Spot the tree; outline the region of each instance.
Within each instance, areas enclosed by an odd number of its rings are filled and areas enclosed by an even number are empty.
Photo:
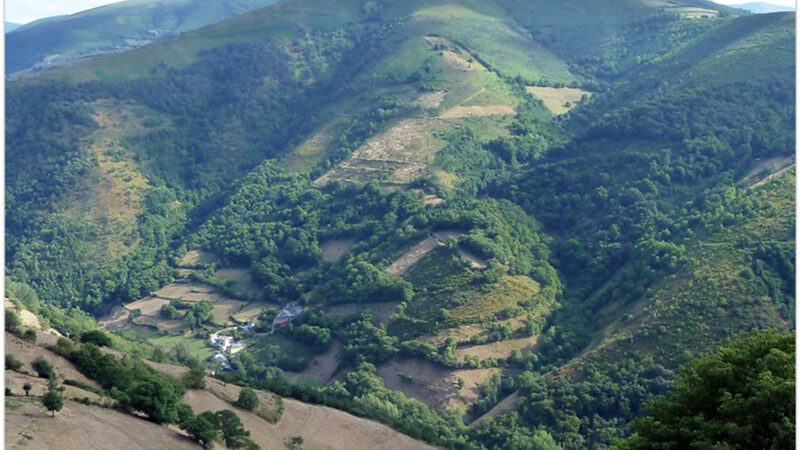
[[[190,437],[204,447],[209,449],[212,445],[214,440],[218,438],[219,431],[212,420],[211,422],[206,416],[200,415],[192,417],[181,424],[181,428],[187,431]]]
[[[257,408],[259,404],[259,400],[254,390],[247,388],[243,388],[240,392],[236,405],[242,408],[247,410],[252,411]]]
[[[32,363],[32,367],[37,373],[40,378],[50,378],[53,373],[53,367],[48,361],[41,357],[37,357]]]
[[[32,386],[30,382],[26,382],[23,386],[23,389],[25,392],[26,397],[29,396],[30,391],[32,388]]]
[[[51,380],[48,390],[42,397],[42,402],[45,408],[52,413],[53,418],[56,411],[60,411],[63,407],[63,397],[61,393],[55,384],[54,380]]]
[[[226,446],[233,449],[245,447],[249,440],[249,431],[245,430],[238,416],[233,411],[227,410],[223,410],[215,413],[216,419],[223,436]]]
[[[164,304],[160,309],[160,315],[164,318],[172,320],[172,319],[176,319],[179,315],[178,311],[177,311],[176,307],[171,304]]]
[[[174,386],[167,380],[158,376],[150,376],[140,381],[128,392],[129,398],[129,406],[148,415],[150,419],[157,423],[178,423],[178,411],[177,407],[180,397]]]
[[[86,343],[92,343],[100,347],[110,347],[112,343],[110,336],[103,332],[99,330],[93,330],[85,332],[81,335],[81,342]]]
[[[205,373],[203,369],[199,367],[195,367],[183,374],[182,380],[184,384],[187,388],[200,389],[205,388]]]
[[[761,331],[735,338],[715,353],[699,357],[684,368],[675,382],[674,391],[668,395],[654,399],[647,407],[649,415],[634,422],[635,436],[618,446],[622,449],[652,449],[716,448],[737,449],[764,448],[795,448],[795,407],[794,396],[795,380],[794,361],[795,347],[793,334]]]

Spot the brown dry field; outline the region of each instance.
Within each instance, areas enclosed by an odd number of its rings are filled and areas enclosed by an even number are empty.
[[[463,360],[466,355],[476,356],[481,360],[489,358],[507,358],[514,348],[520,349],[523,353],[528,353],[534,350],[538,341],[538,335],[522,338],[512,339],[477,345],[456,348],[455,355],[459,360]]]
[[[250,431],[252,439],[264,449],[285,449],[284,441],[293,436],[301,436],[304,440],[304,449],[365,449],[430,449],[434,447],[415,440],[379,423],[356,417],[341,411],[322,406],[305,404],[291,399],[283,399],[284,412],[277,424],[272,424],[252,412],[234,408],[230,404],[208,391],[188,390],[183,399],[196,411],[230,409],[234,410],[241,420],[245,428]]]
[[[456,343],[467,342],[476,337],[488,332],[488,328],[484,325],[480,324],[467,324],[443,330],[438,334],[434,336],[427,336],[420,338],[423,342],[427,342],[437,346],[441,345],[449,338],[453,338]],[[516,330],[524,324],[525,320],[520,317],[516,317],[497,322],[501,324],[510,326],[512,330]]]
[[[438,150],[443,146],[443,142],[434,137],[434,131],[445,126],[442,122],[428,119],[411,118],[402,120],[387,130],[369,139],[344,161],[315,180],[314,185],[321,186],[335,180],[346,181],[368,181],[374,179],[385,179],[389,182],[397,184],[407,184],[422,175]]]
[[[581,101],[581,97],[585,94],[591,96],[591,92],[576,88],[561,88],[532,86],[528,86],[527,91],[542,100],[547,108],[555,115],[564,114],[576,106]],[[567,101],[571,103],[570,107],[564,106]]]
[[[498,105],[472,106],[456,106],[442,113],[438,118],[445,119],[453,119],[475,117],[503,116],[516,114],[516,110],[511,106],[503,104],[496,104]]]
[[[295,382],[302,378],[309,378],[318,381],[323,384],[327,384],[335,374],[338,367],[338,358],[342,348],[339,342],[334,340],[330,348],[322,354],[315,357],[311,360],[307,368],[300,372],[286,372],[286,376],[290,381]]]
[[[150,297],[146,297],[125,305],[125,308],[130,311],[137,309],[139,309],[143,315],[152,315],[157,314],[162,306],[170,304],[170,300],[165,298]]]
[[[320,246],[323,256],[327,260],[333,262],[337,261],[345,255],[356,245],[357,241],[354,239],[330,239],[321,243]]]
[[[196,266],[210,264],[218,260],[218,257],[213,252],[202,250],[190,250],[182,257],[179,263],[180,267],[194,267]]]
[[[96,383],[88,379],[75,368],[73,364],[55,353],[34,343],[23,340],[7,332],[5,334],[5,349],[6,355],[11,355],[23,363],[22,369],[34,374],[35,373],[30,364],[39,357],[46,359],[53,367],[60,381],[67,379],[72,379],[96,386]],[[37,342],[43,343],[54,343],[46,341],[42,332],[37,335]],[[54,340],[58,339],[53,337]]]
[[[424,108],[438,108],[441,104],[447,94],[445,91],[435,91],[421,94],[413,103],[418,106]]]
[[[386,273],[393,276],[399,276],[404,274],[414,265],[424,257],[440,245],[440,241],[434,237],[428,237],[408,250],[386,268]]]
[[[452,369],[421,359],[415,359],[396,360],[381,366],[378,370],[379,375],[384,379],[386,386],[391,389],[403,392],[407,397],[417,399],[436,409],[448,409],[471,404],[479,398],[479,386],[483,385],[493,374],[501,372],[499,368],[472,369]],[[458,383],[459,378],[464,379],[464,387],[459,390]],[[402,378],[401,373],[412,377],[412,381],[407,381]]]
[[[6,399],[6,429],[5,444],[6,448],[23,448],[33,450],[75,450],[100,449],[104,450],[199,449],[200,447],[179,432],[115,410],[92,405],[85,405],[66,399],[64,408],[53,417],[41,406],[37,399]]]
[[[42,396],[48,389],[48,380],[31,375],[22,374],[15,371],[5,370],[5,386],[11,389],[14,396],[24,396],[25,393],[23,387],[24,383],[30,383],[32,387],[30,391],[30,396]],[[61,385],[64,388],[63,395],[65,399],[77,399],[88,398],[94,401],[100,401],[101,397],[95,393],[72,386],[68,385]]]
[[[251,298],[260,299],[263,295],[262,291],[253,277],[251,271],[245,268],[220,268],[215,273],[213,277],[223,282],[230,280],[234,282],[237,293],[242,293]]]

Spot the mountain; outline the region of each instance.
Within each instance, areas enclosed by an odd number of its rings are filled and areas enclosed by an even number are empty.
[[[114,351],[214,371],[214,378],[371,418],[411,437],[443,448],[604,448],[627,436],[649,400],[670,391],[680,367],[738,334],[758,329],[794,330],[795,30],[793,13],[754,15],[704,2],[491,0],[387,2],[354,0],[288,0],[159,42],[61,67],[7,83],[7,295],[68,336],[109,336]],[[121,406],[131,386],[106,383],[101,392]],[[200,422],[168,416],[164,421],[197,431]],[[194,412],[215,408],[196,401]],[[93,352],[85,342],[70,351]]]
[[[24,25],[20,24],[11,22],[5,22],[5,32],[7,33],[12,31]]]
[[[11,74],[31,69],[41,70],[69,63],[75,60],[105,53],[121,51],[172,37],[181,33],[221,21],[250,10],[272,4],[275,0],[200,1],[196,0],[129,0],[69,15],[50,17],[32,22],[23,26],[14,34],[7,37],[7,73]]]
[[[796,8],[777,5],[761,2],[754,2],[750,3],[746,3],[737,5],[734,7],[757,14],[763,14],[779,12],[785,12],[794,11]]]

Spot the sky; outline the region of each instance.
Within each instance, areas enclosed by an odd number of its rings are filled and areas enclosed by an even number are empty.
[[[26,23],[41,18],[57,15],[70,14],[99,6],[117,2],[114,0],[5,0],[5,20],[9,22],[22,23]],[[730,5],[735,4],[747,3],[753,1],[766,1],[764,2],[784,6],[794,6],[795,0],[719,0],[717,3]]]

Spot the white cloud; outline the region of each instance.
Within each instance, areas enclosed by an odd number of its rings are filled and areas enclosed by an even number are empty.
[[[22,23],[27,23],[37,19],[58,15],[71,14],[107,4],[114,3],[120,0],[5,0],[5,20],[9,22]]]

